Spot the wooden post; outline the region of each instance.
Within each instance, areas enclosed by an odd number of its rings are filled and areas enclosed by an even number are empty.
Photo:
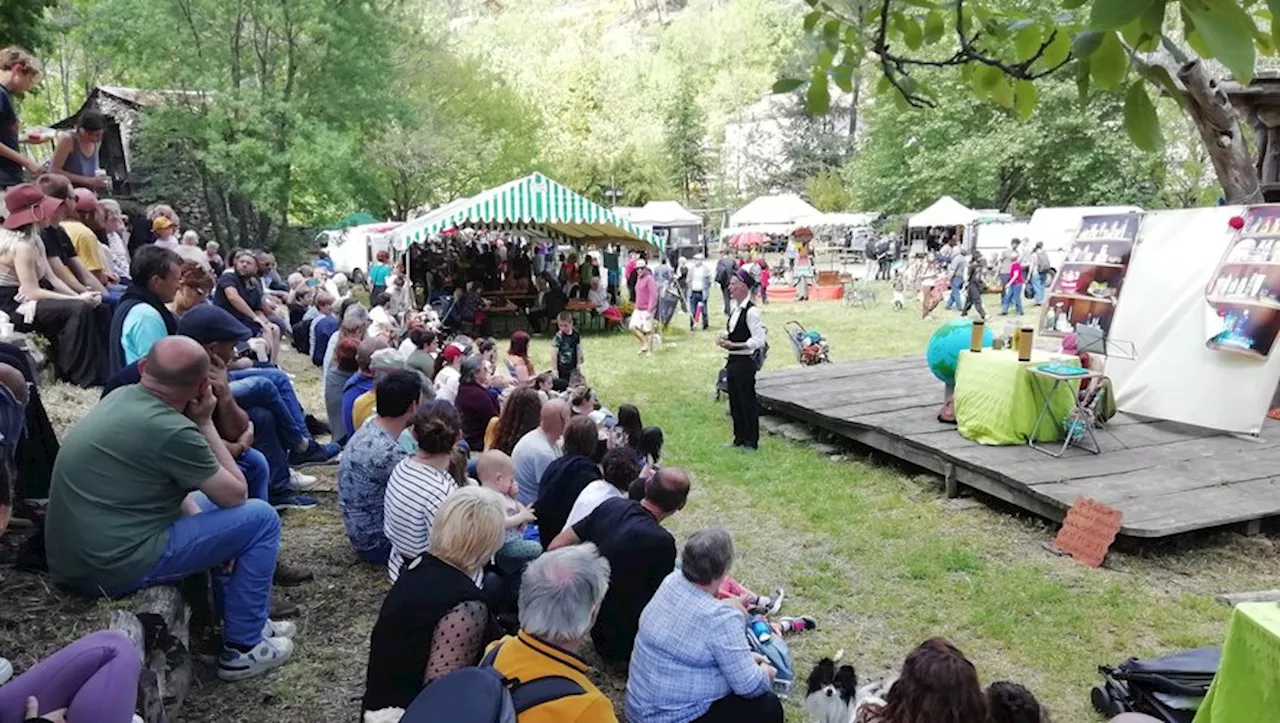
[[[959,486],[956,477],[954,464],[951,462],[944,462],[943,468],[944,486],[944,490],[945,496],[949,499],[953,499],[959,496]]]
[[[190,689],[193,675],[189,643],[189,626],[191,611],[178,588],[170,585],[145,589],[138,594],[137,614],[119,610],[112,615],[110,627],[128,635],[143,656],[143,669],[139,681],[139,697],[145,723],[166,723],[181,707]]]

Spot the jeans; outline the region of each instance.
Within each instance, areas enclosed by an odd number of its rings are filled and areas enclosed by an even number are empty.
[[[1034,300],[1037,305],[1043,304],[1045,297],[1045,277],[1047,273],[1038,271],[1031,275],[1031,282],[1034,295]]]
[[[946,310],[957,309],[961,308],[961,292],[963,288],[963,279],[960,277],[953,277],[951,281],[949,297],[945,307]]]
[[[270,467],[266,456],[259,450],[251,448],[244,451],[237,460],[237,465],[246,479],[248,491],[248,495],[250,499],[268,500],[269,484],[271,480]],[[206,498],[203,493],[197,493],[202,509],[205,509]],[[215,506],[209,500],[210,509]]]
[[[277,368],[253,368],[229,372],[230,386],[233,396],[240,405],[246,409],[252,406],[263,406],[269,408],[283,426],[282,434],[291,449],[295,449],[311,438],[306,427],[305,415],[292,384],[286,373]]]
[[[1002,299],[1001,308],[1001,314],[1007,314],[1011,306],[1015,307],[1018,314],[1020,315],[1024,313],[1022,298],[1024,284],[1020,283],[1011,283],[1006,286]]]
[[[265,407],[253,407],[247,410],[255,428],[253,449],[263,460],[268,472],[268,494],[259,499],[267,499],[291,492],[291,484],[288,454],[279,435],[279,425],[274,414]],[[253,492],[254,486],[250,484],[250,496],[258,498]]]
[[[231,560],[235,561],[231,574],[215,573],[215,582],[223,607],[224,643],[252,647],[261,642],[263,629],[266,623],[273,577],[279,550],[281,524],[277,512],[264,500],[250,499],[240,506],[220,509],[207,500],[201,501],[202,513],[183,517],[171,525],[169,539],[164,552],[154,568],[134,583],[111,592],[113,596],[123,596],[148,587],[172,584],[190,576],[220,567]]]
[[[95,721],[99,723],[130,723],[135,708],[141,664],[139,653],[125,634],[114,630],[105,630],[89,634],[49,656],[0,689],[0,723],[21,723],[26,719],[25,710],[26,698],[34,696],[39,700],[39,715],[59,709],[67,708],[66,719],[70,721]]]
[[[689,299],[690,329],[694,328],[696,318],[701,314],[701,323],[704,330],[708,328],[709,321],[707,311],[707,300],[703,291],[691,291]]]

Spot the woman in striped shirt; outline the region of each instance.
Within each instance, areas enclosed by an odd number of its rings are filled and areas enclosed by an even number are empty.
[[[450,473],[450,464],[454,445],[461,437],[460,417],[451,403],[440,400],[434,400],[420,405],[411,428],[419,448],[414,455],[399,462],[390,475],[384,499],[384,532],[392,546],[387,568],[392,582],[397,581],[402,565],[427,551],[432,526],[439,508],[448,494],[458,488],[458,483]]]

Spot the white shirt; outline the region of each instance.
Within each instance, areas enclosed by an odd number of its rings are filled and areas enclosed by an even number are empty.
[[[752,303],[747,309],[747,325],[751,335],[745,343],[746,348],[727,351],[731,355],[749,355],[764,346],[766,338],[766,328],[761,319],[759,309]],[[737,326],[742,307],[750,302],[745,301],[741,304],[735,305],[729,319],[727,329],[731,333]]]
[[[597,480],[588,484],[582,491],[575,502],[566,520],[565,528],[569,528],[589,515],[602,503],[610,498],[622,497],[622,493],[610,483],[604,480]]]
[[[448,474],[410,457],[400,461],[393,470],[388,480],[384,501],[384,532],[392,547],[388,565],[389,578],[394,583],[405,560],[423,554],[427,549],[435,516],[447,495],[456,488],[455,480]]]
[[[455,402],[460,382],[460,371],[451,365],[446,364],[437,375],[434,381],[434,385],[437,399],[448,401],[451,404]]]
[[[693,291],[703,292],[709,289],[711,275],[706,265],[703,261],[695,261],[689,267],[689,288]]]
[[[399,346],[397,350],[399,354],[402,358],[406,358],[417,348],[411,339],[406,338]]]

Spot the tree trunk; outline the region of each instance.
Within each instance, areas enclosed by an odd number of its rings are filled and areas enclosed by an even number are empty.
[[[1183,64],[1177,71],[1178,78],[1186,90],[1183,105],[1201,135],[1228,204],[1261,204],[1264,200],[1257,170],[1245,142],[1244,132],[1237,114],[1219,85],[1207,72],[1202,61],[1197,59]]]
[[[192,681],[189,629],[191,611],[179,589],[173,585],[146,589],[137,595],[139,602],[136,615],[127,611],[118,611],[112,614],[110,628],[124,632],[131,639],[143,658],[143,669],[139,681],[139,696],[144,720],[148,723],[162,723],[177,713],[189,692]]]

